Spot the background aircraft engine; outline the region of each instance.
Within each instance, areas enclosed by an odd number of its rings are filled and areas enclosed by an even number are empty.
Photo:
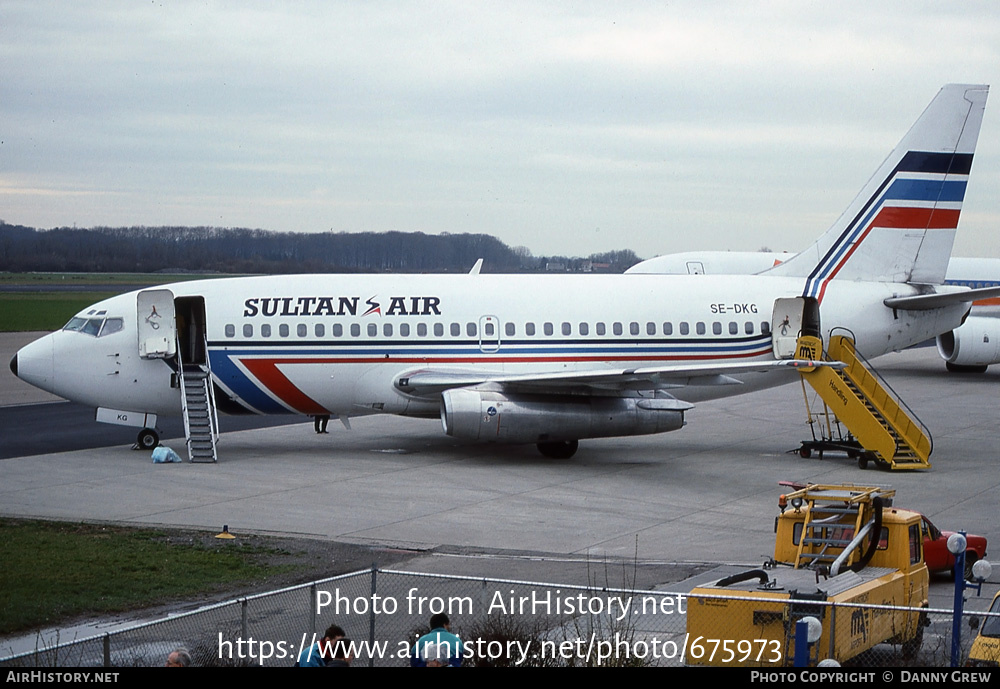
[[[683,412],[694,405],[674,399],[625,398],[559,395],[502,394],[498,392],[472,389],[453,389],[442,393],[441,416],[445,432],[453,437],[477,441],[509,443],[542,443],[590,438],[651,434],[677,430],[684,425]]]
[[[939,353],[946,362],[949,370],[960,371],[985,372],[988,365],[1000,363],[1000,319],[985,317],[970,317],[960,328],[937,336],[937,345]]]

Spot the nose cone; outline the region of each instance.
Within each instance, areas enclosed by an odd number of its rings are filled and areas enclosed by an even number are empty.
[[[11,371],[20,379],[41,389],[52,392],[53,376],[53,335],[48,335],[27,345],[18,351],[10,362]]]

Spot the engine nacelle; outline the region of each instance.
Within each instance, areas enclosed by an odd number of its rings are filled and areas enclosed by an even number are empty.
[[[677,430],[684,425],[683,413],[694,405],[676,399],[599,397],[564,395],[535,395],[521,394],[507,395],[494,391],[470,389],[453,389],[442,393],[441,417],[446,435],[474,441],[509,443],[540,443],[591,438],[651,434]]]
[[[969,317],[961,327],[937,336],[937,347],[940,355],[951,365],[956,367],[983,368],[989,365],[1000,363],[1000,318],[980,317]]]

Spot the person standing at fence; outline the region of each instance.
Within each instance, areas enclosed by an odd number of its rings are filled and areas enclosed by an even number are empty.
[[[325,667],[328,661],[334,658],[333,647],[336,641],[345,638],[345,633],[343,629],[336,624],[332,624],[327,629],[322,639],[308,649],[304,650],[300,655],[296,664],[299,667]]]
[[[460,667],[462,662],[462,644],[460,638],[450,631],[450,621],[447,615],[443,613],[433,615],[430,619],[431,630],[416,641],[411,652],[410,663],[411,667]]]
[[[186,648],[180,647],[169,653],[164,666],[167,667],[190,667],[192,660],[189,652]]]

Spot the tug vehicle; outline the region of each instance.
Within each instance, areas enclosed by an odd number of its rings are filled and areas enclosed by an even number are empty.
[[[794,657],[796,622],[812,616],[818,637],[809,647],[811,663],[830,658],[842,663],[881,644],[894,644],[906,658],[918,653],[927,621],[929,575],[924,561],[920,513],[891,506],[896,491],[877,487],[812,484],[780,497],[773,558],[757,569],[742,572],[693,589],[688,600],[686,658],[691,665],[736,666],[790,666]]]

